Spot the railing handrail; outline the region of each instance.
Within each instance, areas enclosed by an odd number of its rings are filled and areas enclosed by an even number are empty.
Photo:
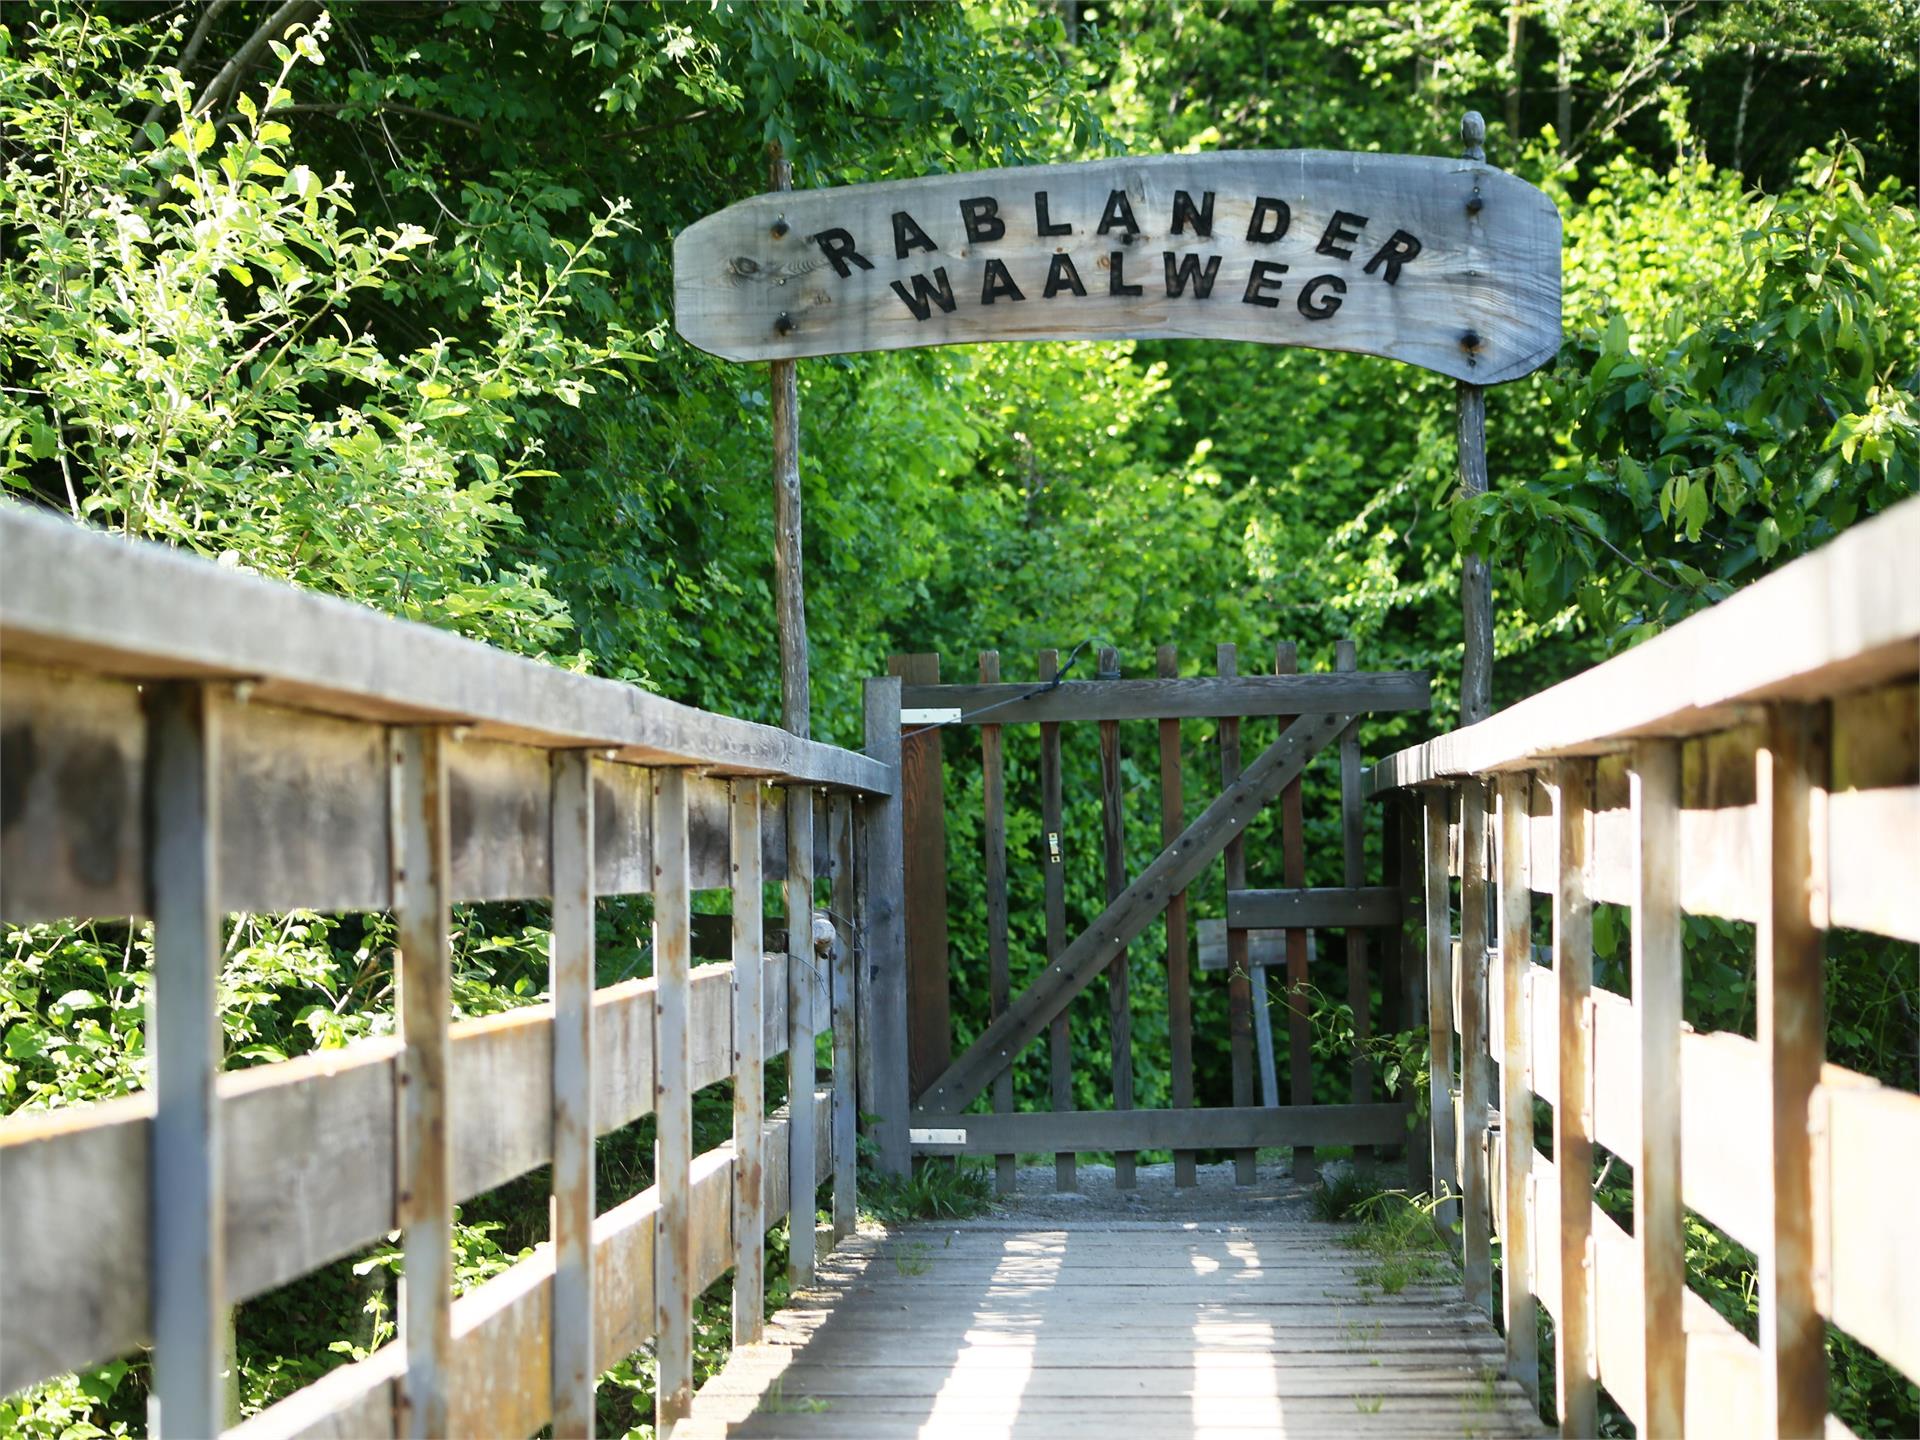
[[[290,708],[393,722],[427,722],[471,727],[473,735],[550,749],[591,748],[614,751],[619,759],[639,764],[695,766],[723,775],[751,775],[880,795],[892,793],[892,777],[886,765],[859,753],[793,736],[782,729],[696,709],[622,682],[585,676],[340,599],[235,571],[160,544],[123,540],[10,502],[0,507],[0,650],[10,660],[141,679],[230,679],[251,685],[254,698]]]
[[[1695,735],[1733,727],[1752,717],[1741,708],[1777,698],[1819,699],[1913,673],[1920,662],[1920,586],[1912,582],[1912,568],[1920,554],[1920,499],[1916,497],[1850,529],[1825,546],[1654,638],[1481,721],[1385,757],[1368,772],[1367,794],[1525,766],[1543,758],[1613,751],[1634,737]]]

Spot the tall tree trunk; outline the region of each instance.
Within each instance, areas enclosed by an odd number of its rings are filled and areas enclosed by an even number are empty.
[[[1558,37],[1557,60],[1556,110],[1556,128],[1559,153],[1566,154],[1571,143],[1572,118],[1571,69],[1564,32]]]
[[[1745,65],[1737,112],[1733,144],[1732,167],[1737,172],[1742,171],[1744,162],[1744,140],[1750,99],[1754,86],[1756,45],[1751,42],[1746,46]]]
[[[1509,150],[1517,151],[1520,141],[1522,89],[1520,65],[1525,19],[1525,7],[1521,0],[1511,0],[1508,13],[1508,39],[1506,56],[1507,84],[1505,95],[1505,120]]]

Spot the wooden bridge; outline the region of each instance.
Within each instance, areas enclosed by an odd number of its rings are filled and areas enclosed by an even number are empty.
[[[1909,502],[1653,642],[1482,722],[1361,769],[1358,716],[1425,705],[1425,678],[1380,672],[1244,675],[1226,650],[1213,677],[1091,680],[950,688],[919,658],[866,685],[863,755],[690,707],[0,506],[0,729],[5,735],[0,911],[8,921],[147,916],[155,922],[151,1087],[139,1096],[0,1123],[0,1393],[152,1346],[155,1434],[220,1434],[229,1309],[401,1230],[406,1268],[399,1339],[227,1431],[248,1436],[590,1434],[596,1373],[646,1344],[657,1359],[661,1435],[1049,1434],[1136,1425],[1158,1433],[1528,1433],[1539,1379],[1536,1308],[1552,1317],[1554,1410],[1564,1435],[1596,1434],[1600,1391],[1646,1435],[1827,1435],[1827,1327],[1920,1378],[1920,1097],[1824,1065],[1823,934],[1838,928],[1920,941],[1920,502]],[[856,1231],[855,1127],[864,1116],[880,1169],[901,1174],[915,1152],[992,1154],[1004,1189],[1021,1154],[1055,1155],[1054,1185],[1073,1187],[1075,1154],[1113,1151],[1122,1187],[1138,1150],[1172,1149],[1178,1187],[1217,1149],[1251,1186],[1260,1147],[1396,1146],[1457,1228],[1459,1279],[1381,1299],[1347,1331],[1365,1289],[1326,1226],[1141,1217],[1134,1229],[1007,1218],[892,1238]],[[216,997],[226,915],[298,908],[395,913],[399,1018],[395,1035],[244,1071],[223,1071]],[[1282,971],[1289,1039],[1305,1034],[1308,929],[1345,931],[1343,976],[1359,1033],[1425,1022],[1432,1064],[1431,1112],[1352,1057],[1343,1104],[1315,1105],[1303,1041],[1256,1099],[1265,965]],[[947,1006],[940,728],[981,727],[992,1022],[954,1055]],[[552,1003],[451,1024],[449,916],[457,902],[552,897]],[[1010,991],[1003,726],[1040,725],[1047,962],[1025,994]],[[552,1166],[553,1239],[504,1273],[454,1297],[452,1206],[540,1166]],[[1076,938],[1064,929],[1059,726],[1100,726],[1109,907]],[[1695,1034],[1681,1018],[1682,912],[1756,925],[1758,1033]],[[1188,893],[1218,857],[1229,887],[1218,953],[1230,994],[1233,1103],[1202,1109],[1194,1095]],[[1125,982],[1166,916],[1172,1108],[1133,1110]],[[1698,1214],[1759,1257],[1757,1343],[1686,1287],[1684,1214]],[[1131,874],[1120,837],[1120,722],[1159,722],[1163,849]],[[1319,749],[1342,755],[1345,885],[1302,887],[1298,778]],[[1114,1109],[1070,1112],[1061,1060],[1077,994],[1108,976]],[[594,897],[652,895],[653,976],[595,990]],[[599,1213],[592,1139],[650,1114],[658,1134],[654,1185]],[[696,1296],[731,1272],[737,1355],[695,1400],[692,1319]],[[1591,905],[1632,907],[1631,993],[1593,986]],[[1180,787],[1183,720],[1217,727],[1222,788],[1194,817]],[[1005,1076],[1045,1036],[1055,1057],[1053,1113],[1015,1113]],[[693,892],[736,892],[724,963],[694,966]],[[786,1218],[794,1307],[764,1322],[764,1233]],[[692,1095],[727,1083],[732,1142],[693,1154]],[[1593,1204],[1598,1151],[1632,1166],[1631,1230]],[[1388,820],[1391,875],[1369,885],[1360,840],[1374,805]],[[786,895],[785,953],[766,954],[760,888],[778,880]],[[1277,804],[1281,855],[1247,855],[1247,820]],[[784,1053],[785,1091],[769,1114],[762,1067]],[[1243,725],[1277,733],[1243,766]],[[831,1187],[832,1228],[815,1236],[819,1184]],[[914,1274],[912,1245],[942,1257]]]

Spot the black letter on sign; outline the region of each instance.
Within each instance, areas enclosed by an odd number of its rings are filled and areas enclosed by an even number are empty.
[[[834,228],[819,232],[813,238],[825,257],[830,262],[838,276],[845,279],[852,274],[848,261],[868,271],[873,268],[873,264],[857,251],[854,238],[845,228]]]
[[[1042,237],[1068,235],[1072,233],[1071,224],[1064,222],[1055,223],[1050,221],[1048,193],[1044,190],[1036,191],[1034,199],[1035,205],[1037,234]]]
[[[892,222],[896,259],[904,260],[912,249],[934,251],[938,248],[907,211],[899,211],[892,214]]]
[[[1316,248],[1316,252],[1345,260],[1351,258],[1351,249],[1343,248],[1341,242],[1349,242],[1358,239],[1359,229],[1368,224],[1368,217],[1336,209]]]
[[[983,305],[995,303],[996,299],[1003,295],[1014,301],[1024,301],[1024,296],[1013,280],[1003,261],[996,259],[989,259],[986,264],[981,301]]]
[[[1261,293],[1268,288],[1279,289],[1282,283],[1275,277],[1288,271],[1289,267],[1284,264],[1262,260],[1254,262],[1242,302],[1269,308],[1277,308],[1279,302],[1277,298]]]
[[[1109,295],[1122,296],[1139,295],[1143,293],[1143,286],[1125,284],[1123,271],[1124,259],[1124,252],[1114,251],[1109,253]]]
[[[1189,223],[1195,234],[1202,238],[1211,238],[1215,194],[1211,191],[1204,192],[1200,207],[1196,208],[1189,193],[1183,190],[1175,191],[1172,216],[1171,233],[1178,236]]]
[[[924,275],[912,275],[913,294],[909,294],[905,286],[898,280],[890,282],[892,288],[913,314],[917,321],[928,320],[933,305],[937,304],[944,313],[953,313],[955,304],[947,272],[942,266],[936,269],[931,283]]]
[[[1084,297],[1088,294],[1070,256],[1065,254],[1056,254],[1051,258],[1050,267],[1042,298],[1052,298],[1063,289],[1070,289],[1075,296]]]
[[[1271,243],[1280,239],[1287,233],[1291,221],[1290,207],[1284,200],[1268,197],[1258,197],[1246,236],[1247,241],[1253,243]]]
[[[1105,235],[1116,225],[1124,225],[1130,238],[1139,234],[1139,228],[1125,190],[1112,190],[1096,234]]]
[[[1166,293],[1171,298],[1179,298],[1185,292],[1188,282],[1192,281],[1196,300],[1209,298],[1221,261],[1218,255],[1209,256],[1203,271],[1198,257],[1191,255],[1179,257],[1177,264],[1174,252],[1163,252],[1166,277]]]
[[[1337,297],[1346,293],[1346,283],[1340,277],[1333,275],[1320,275],[1309,280],[1301,291],[1297,304],[1300,314],[1308,320],[1323,320],[1334,314],[1343,302]],[[1316,293],[1322,286],[1334,291],[1333,297],[1323,300],[1318,298]]]
[[[959,204],[968,240],[975,243],[1000,240],[1005,234],[1005,222],[998,217],[998,202],[990,196],[961,200]]]
[[[1420,255],[1422,248],[1420,240],[1408,232],[1398,229],[1364,267],[1364,273],[1370,274],[1385,262],[1384,281],[1390,285],[1395,284],[1403,264]]]

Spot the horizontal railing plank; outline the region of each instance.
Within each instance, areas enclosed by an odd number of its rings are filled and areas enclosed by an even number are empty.
[[[755,775],[890,794],[889,769],[863,755],[796,737],[782,729],[700,711],[630,685],[583,676],[347,602],[236,572],[166,546],[122,540],[10,502],[0,505],[0,647],[12,658],[137,679],[227,677],[250,684],[258,698],[292,708],[385,721],[429,721],[473,726],[478,735],[547,748],[611,747],[633,762],[703,766],[724,774]]]
[[[964,1142],[915,1141],[914,1151],[926,1154],[1036,1154],[1117,1150],[1275,1147],[1301,1145],[1394,1144],[1407,1139],[1407,1110],[1396,1103],[1272,1107],[1224,1107],[1211,1109],[1037,1112],[953,1116],[916,1113],[920,1125],[939,1131],[965,1131]]]
[[[0,1272],[0,1393],[128,1352],[149,1341],[147,1203],[152,1099],[142,1096],[0,1121],[0,1233],[31,1240],[11,1248]],[[228,1299],[237,1304],[370,1243],[394,1228],[394,1039],[378,1039],[221,1077],[223,1164],[227,1182],[225,1251]],[[551,1006],[539,1005],[456,1025],[452,1031],[450,1105],[455,1198],[464,1200],[549,1161],[551,1153]],[[652,1112],[654,982],[640,979],[596,992],[594,1014],[596,1131],[606,1133]],[[695,1087],[729,1078],[731,1061],[731,965],[696,967],[689,1000]],[[783,955],[765,960],[765,1053],[785,1053],[787,1038]]]
[[[902,710],[960,710],[959,723],[1005,724],[1175,718],[1223,718],[1324,713],[1350,713],[1424,710],[1430,707],[1430,684],[1425,672],[1375,672],[1091,681],[1065,681],[1048,690],[1042,683],[982,683],[902,686]]]
[[[11,664],[0,671],[0,728],[6,733],[9,804],[0,821],[0,916],[19,924],[59,918],[120,918],[145,914],[146,730],[136,683]],[[229,912],[356,911],[390,908],[388,763],[385,725],[253,703],[226,708],[219,741],[221,902]],[[538,898],[549,894],[549,752],[532,746],[472,739],[447,748],[453,901]],[[650,771],[641,766],[595,758],[595,893],[642,894],[652,889]],[[691,884],[697,889],[725,888],[731,882],[726,781],[706,776],[688,781]],[[770,821],[763,828],[763,870],[771,880],[786,874],[785,788],[773,787],[764,798]]]
[[[534,1254],[455,1301],[451,1432],[457,1434],[531,1434],[552,1416],[549,1354],[552,1247],[542,1244]],[[653,1187],[597,1217],[592,1230],[596,1301],[595,1352],[603,1365],[632,1353],[654,1336],[654,1229],[658,1216],[658,1189]],[[405,1364],[398,1345],[389,1345],[361,1362],[339,1369],[226,1433],[230,1440],[318,1440],[327,1437],[394,1433],[395,1390]],[[693,1289],[698,1292],[720,1277],[731,1262],[733,1154],[729,1143],[695,1158],[692,1168]],[[763,1178],[764,1213],[774,1221],[787,1213],[787,1121],[778,1115],[768,1121]],[[820,1127],[818,1167],[828,1168],[826,1127]]]
[[[1341,887],[1229,890],[1227,898],[1227,926],[1238,929],[1332,928],[1363,926],[1396,926],[1402,921],[1402,893],[1397,887],[1371,886],[1363,887]]]
[[[1386,757],[1369,773],[1368,793],[1530,765],[1545,757],[1605,752],[1636,736],[1684,736],[1731,728],[1748,718],[1743,708],[1764,700],[1820,700],[1913,675],[1920,632],[1920,587],[1912,583],[1912,557],[1920,552],[1920,499],[1911,499],[1854,526],[1821,548],[1659,635],[1559,685],[1524,699],[1488,719]]]

